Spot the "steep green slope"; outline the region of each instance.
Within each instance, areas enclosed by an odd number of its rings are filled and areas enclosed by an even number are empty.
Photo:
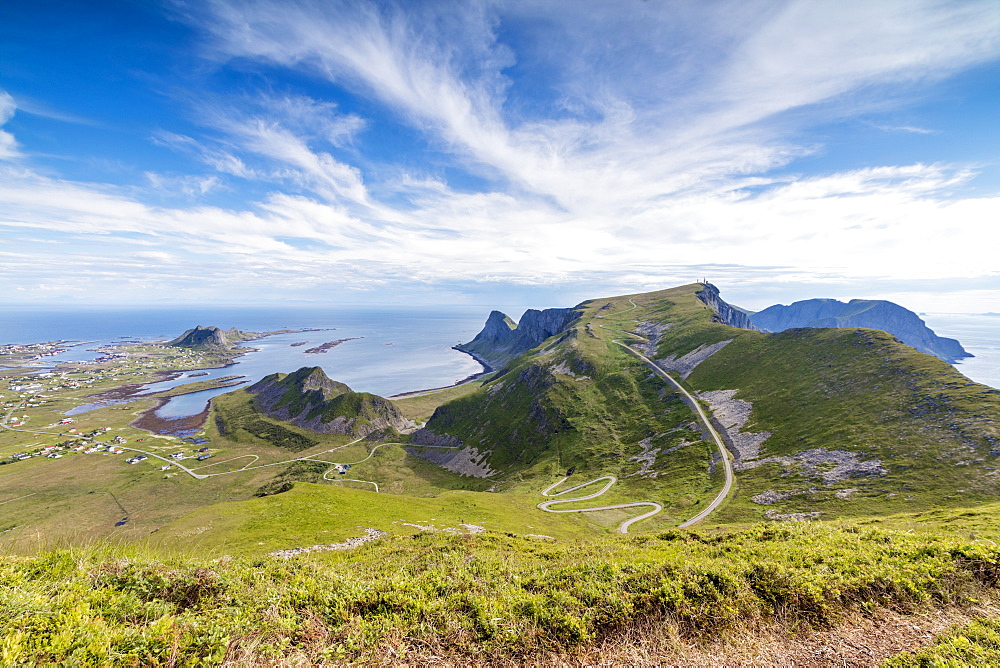
[[[578,308],[580,316],[570,327],[514,361],[479,390],[438,407],[427,426],[436,433],[459,437],[466,446],[488,453],[489,466],[497,472],[495,489],[537,493],[573,469],[568,485],[578,484],[601,475],[617,475],[619,483],[600,499],[600,505],[642,500],[662,503],[666,512],[642,524],[645,529],[680,523],[710,501],[722,484],[720,467],[714,466],[714,444],[705,440],[694,415],[679,396],[612,340],[624,335],[609,328],[630,324],[613,316],[632,307],[626,297],[586,302]],[[690,322],[689,338],[716,337],[729,328],[712,322],[713,313],[699,302],[683,311]],[[692,291],[683,289],[641,296],[667,309],[670,296],[682,297]]]
[[[730,522],[891,513],[937,504],[956,505],[992,501],[999,491],[997,467],[1000,460],[1000,392],[968,380],[946,363],[905,346],[883,331],[858,329],[800,329],[771,335],[727,325],[743,315],[722,302],[713,286],[696,284],[657,292],[584,302],[571,327],[517,358],[479,390],[439,407],[427,425],[433,431],[451,436],[487,455],[499,489],[535,490],[572,467],[579,483],[600,473],[619,477],[614,493],[623,498],[644,494],[671,509],[652,524],[678,518],[721,486],[719,473],[709,474],[713,448],[706,440],[691,446],[695,416],[670,387],[614,341],[624,342],[654,359],[702,399],[735,459],[737,488],[726,508],[714,521]]]
[[[1000,463],[1000,391],[970,381],[946,363],[899,343],[891,335],[875,330],[800,329],[764,336],[747,333],[699,365],[687,380],[700,391],[737,390],[733,398],[753,404],[747,431],[770,433],[757,456],[738,466],[742,502],[721,518],[759,518],[764,507],[780,514],[796,512],[821,513],[834,516],[897,512],[941,505],[963,505],[994,500],[999,491],[997,468]],[[770,492],[771,503],[751,503],[754,497]]]
[[[312,431],[323,433],[345,433],[361,438],[377,432],[392,432],[404,430],[412,425],[397,409],[391,401],[374,394],[353,392],[349,386],[328,378],[321,367],[304,367],[290,374],[275,373],[267,376],[248,388],[247,393],[255,395],[254,408],[271,417],[288,421]]]

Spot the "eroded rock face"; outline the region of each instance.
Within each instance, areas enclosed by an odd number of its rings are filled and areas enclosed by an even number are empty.
[[[738,471],[754,467],[749,463],[759,458],[761,445],[771,436],[771,432],[744,433],[742,429],[750,419],[752,404],[743,400],[735,399],[736,390],[717,390],[698,393],[698,397],[708,402],[714,416],[724,429],[727,443],[735,456],[734,469]]]
[[[494,369],[498,369],[515,357],[537,346],[550,337],[566,330],[569,325],[579,317],[579,313],[575,308],[557,308],[542,310],[529,309],[523,315],[519,323],[515,324],[513,320],[501,312],[492,310],[482,331],[470,342],[456,346],[454,348],[473,355],[476,359]]]
[[[461,475],[479,478],[487,478],[497,473],[489,467],[487,461],[490,451],[481,452],[475,448],[470,446],[463,447],[463,442],[456,437],[445,434],[439,434],[427,428],[415,431],[410,442],[415,446],[434,446],[436,447],[419,450],[413,447],[406,448],[408,453],[436,464],[447,470]]]
[[[682,379],[686,379],[700,363],[707,359],[733,341],[733,339],[729,339],[713,344],[703,344],[682,356],[678,358],[674,353],[664,358],[656,360],[657,365],[666,370],[671,370],[678,371],[681,375]]]
[[[912,311],[889,301],[855,299],[846,303],[833,299],[811,299],[795,302],[788,306],[778,304],[751,315],[750,319],[756,326],[772,332],[778,332],[793,328],[812,327],[835,328],[864,328],[879,329],[894,335],[903,343],[950,363],[972,355],[965,351],[957,340],[938,336]]]
[[[717,313],[713,320],[730,326],[748,330],[760,331],[758,327],[753,323],[746,313],[734,307],[721,299],[719,288],[709,283],[704,283],[705,287],[695,293],[698,299],[713,309]]]

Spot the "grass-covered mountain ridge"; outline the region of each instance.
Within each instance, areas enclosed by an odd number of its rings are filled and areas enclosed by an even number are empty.
[[[999,391],[972,382],[943,361],[902,344],[892,334],[865,328],[798,328],[776,333],[760,332],[710,284],[694,284],[661,291],[595,299],[514,322],[494,314],[491,336],[479,337],[478,354],[490,356],[490,339],[501,349],[488,378],[393,400],[351,390],[314,367],[268,376],[252,386],[215,397],[198,445],[128,426],[137,406],[154,407],[151,398],[79,414],[74,430],[123,434],[123,447],[149,456],[133,466],[117,455],[63,449],[61,459],[35,457],[1,466],[0,662],[4,665],[738,665],[873,665],[902,651],[931,645],[934,633],[970,621],[918,655],[900,654],[890,665],[998,665],[1000,654],[995,618],[1000,568],[1000,505],[997,501]],[[1,431],[9,452],[69,438],[52,420],[58,406],[18,408],[39,416],[31,432]],[[660,510],[615,534],[654,505]],[[335,422],[354,431],[323,431]],[[697,530],[678,528],[701,516]],[[182,361],[194,354],[169,348]],[[410,421],[428,426],[411,434]]]
[[[303,367],[291,374],[273,373],[247,388],[247,392],[255,396],[254,405],[266,415],[289,422],[318,433],[345,433],[360,438],[385,430],[402,431],[413,426],[388,399],[369,393],[355,392],[346,384],[331,380],[320,367]]]
[[[622,345],[644,354],[688,388],[708,410],[733,460],[738,485],[716,520],[799,519],[907,511],[927,507],[993,500],[999,490],[997,468],[1000,464],[1000,391],[970,381],[944,361],[917,351],[884,331],[865,328],[796,328],[773,334],[731,325],[753,326],[743,310],[724,303],[714,285],[695,284],[656,292],[590,300],[572,309],[563,328],[508,362],[479,390],[438,407],[426,427],[454,438],[484,454],[499,489],[524,489],[569,468],[582,475],[614,474],[637,494],[644,494],[665,505],[667,516],[681,519],[705,503],[721,485],[719,457],[685,401]],[[489,358],[488,337],[481,334],[475,338],[477,354]],[[500,339],[499,356],[509,350]],[[499,316],[490,315],[495,332]]]

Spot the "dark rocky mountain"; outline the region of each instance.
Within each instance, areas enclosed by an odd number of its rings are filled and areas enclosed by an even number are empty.
[[[746,311],[730,304],[721,299],[719,288],[709,283],[704,283],[704,287],[695,293],[697,298],[715,311],[716,315],[713,316],[713,321],[733,327],[760,331],[759,327],[754,324]]]
[[[574,308],[555,308],[543,310],[529,309],[522,316],[520,322],[516,323],[500,311],[491,312],[483,329],[472,341],[454,347],[467,353],[493,369],[498,369],[515,357],[537,346],[550,337],[565,331],[579,316],[579,312]]]
[[[847,303],[832,299],[811,299],[793,303],[789,306],[775,305],[751,315],[749,319],[754,325],[767,331],[780,332],[788,329],[805,327],[822,328],[863,328],[880,329],[896,336],[900,341],[921,351],[951,363],[972,355],[963,349],[957,340],[938,336],[913,312],[890,301],[854,299]]]
[[[195,328],[187,330],[179,337],[169,342],[167,346],[191,348],[201,347],[210,348],[227,348],[237,342],[254,338],[255,334],[243,332],[235,328],[224,330],[214,326],[206,327],[196,326]]]
[[[401,414],[389,400],[374,394],[353,392],[346,384],[331,380],[320,367],[304,367],[290,374],[275,373],[265,377],[246,390],[256,396],[255,404],[258,410],[271,417],[292,422],[301,427],[320,433],[345,433],[360,438],[376,432],[391,430],[400,431],[415,426]]]

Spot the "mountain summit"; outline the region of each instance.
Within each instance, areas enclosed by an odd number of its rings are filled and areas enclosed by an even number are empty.
[[[844,328],[864,328],[879,329],[890,333],[906,344],[950,363],[972,355],[966,351],[957,340],[938,336],[913,312],[890,301],[854,299],[847,303],[832,299],[811,299],[793,303],[789,306],[775,305],[749,316],[750,321],[758,327],[771,332],[779,332],[794,328],[809,327]]]
[[[265,414],[278,419],[291,421],[297,425],[319,433],[346,433],[362,439],[372,433],[389,429],[400,431],[413,426],[389,400],[377,395],[354,391],[346,384],[331,380],[320,367],[303,367],[290,374],[273,373],[246,389],[250,393],[256,395],[255,406]]]
[[[454,347],[456,349],[465,352],[492,368],[497,369],[520,354],[537,346],[551,336],[564,331],[573,322],[579,318],[579,314],[575,308],[554,308],[542,310],[530,309],[525,312],[518,323],[499,311],[495,310],[491,312],[483,329],[472,341]]]
[[[241,331],[235,328],[224,330],[214,326],[206,327],[197,326],[186,331],[182,335],[171,341],[167,345],[173,347],[196,348],[202,347],[215,348],[227,348],[236,342],[256,338],[254,334]]]

